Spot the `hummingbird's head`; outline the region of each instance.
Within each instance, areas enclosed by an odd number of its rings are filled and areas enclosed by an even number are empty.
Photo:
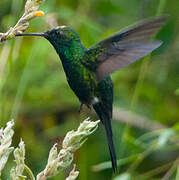
[[[71,28],[67,26],[59,26],[51,30],[46,32],[45,35],[46,33],[46,38],[49,40],[56,40],[56,41],[60,40],[61,42],[61,43],[70,41],[74,40],[75,41],[79,41],[80,39],[77,33]]]
[[[28,33],[16,34],[16,36],[38,36],[46,38],[54,47],[58,53],[58,54],[62,55],[66,54],[66,50],[70,51],[72,54],[76,48],[79,52],[80,47],[82,51],[84,48],[82,44],[81,43],[80,38],[76,32],[71,28],[67,26],[59,26],[55,28],[53,28],[53,29],[43,33]]]
[[[76,32],[71,28],[67,26],[59,26],[49,31],[45,32],[45,37],[54,47],[60,56],[65,55],[67,51],[66,50],[70,51],[72,54],[72,50],[74,53],[74,46],[77,50],[77,47],[82,46],[80,39],[80,38]]]

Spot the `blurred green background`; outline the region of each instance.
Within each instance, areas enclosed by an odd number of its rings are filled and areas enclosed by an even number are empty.
[[[112,78],[115,86],[114,91],[114,119],[112,122],[114,134],[114,138],[117,154],[119,161],[119,170],[120,174],[116,175],[112,174],[109,154],[104,130],[102,124],[98,129],[88,140],[85,144],[79,151],[75,153],[75,162],[80,173],[78,180],[108,180],[112,179],[119,180],[127,180],[131,179],[142,180],[155,180],[164,178],[173,179],[177,179],[177,166],[179,151],[179,62],[179,0],[173,0],[94,0],[46,0],[42,5],[40,9],[44,11],[46,15],[44,17],[35,19],[30,22],[30,27],[27,32],[43,32],[49,29],[54,24],[71,26],[79,34],[84,45],[88,47],[117,31],[144,18],[166,14],[170,15],[167,23],[157,35],[156,38],[163,40],[163,45],[149,56],[124,69],[113,74]],[[79,104],[78,100],[68,86],[59,58],[52,47],[45,39],[39,38],[29,38],[17,38],[0,45],[0,125],[4,126],[6,122],[13,118],[15,119],[15,135],[13,139],[13,145],[17,146],[21,137],[25,141],[26,147],[26,163],[33,171],[36,174],[44,168],[47,161],[48,153],[50,148],[57,139],[60,144],[65,134],[70,130],[78,127],[79,123],[86,118],[89,114],[86,109],[82,114],[78,113]],[[25,0],[0,0],[0,32],[4,32],[16,23],[23,11]],[[12,154],[10,160],[3,173],[3,179],[8,179],[10,168],[14,165]],[[53,178],[52,180],[65,179],[70,169]],[[97,116],[92,116],[92,120],[97,120]]]

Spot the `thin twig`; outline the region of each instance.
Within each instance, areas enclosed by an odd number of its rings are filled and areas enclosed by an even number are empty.
[[[20,18],[15,26],[10,28],[6,33],[0,33],[0,42],[3,42],[12,38],[18,33],[22,33],[22,32],[26,31],[29,26],[29,21],[34,18],[36,17],[40,17],[44,15],[44,12],[38,10],[40,5],[43,1],[44,0],[27,0],[26,5],[25,3],[25,8],[24,13],[21,18]]]

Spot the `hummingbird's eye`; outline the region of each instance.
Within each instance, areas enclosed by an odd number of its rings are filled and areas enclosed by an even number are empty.
[[[56,35],[60,35],[60,33],[57,29],[55,32]]]
[[[59,35],[64,38],[66,37],[64,32],[62,31],[61,32],[60,30]]]

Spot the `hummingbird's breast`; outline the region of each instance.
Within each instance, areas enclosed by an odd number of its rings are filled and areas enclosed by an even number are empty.
[[[85,54],[86,50],[84,46],[82,45],[80,41],[71,41],[71,42],[65,45],[61,46],[55,46],[55,48],[60,57],[66,76],[69,85],[80,101],[81,102],[88,105],[92,104],[92,102],[95,96],[95,91],[97,86],[97,82],[94,73],[85,67],[82,63],[82,59],[85,58]]]
[[[97,81],[96,81],[94,73],[87,69],[79,62],[74,62],[76,63],[67,63],[63,64],[64,69],[68,83],[71,88],[81,102],[85,104],[89,104],[90,105],[95,96],[95,90],[97,86]]]

